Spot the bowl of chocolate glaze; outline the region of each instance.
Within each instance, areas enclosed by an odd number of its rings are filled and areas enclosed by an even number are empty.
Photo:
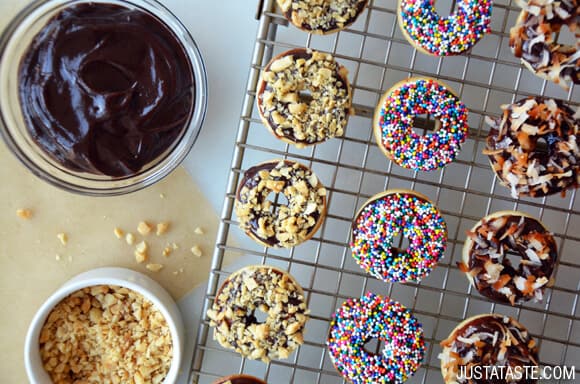
[[[91,195],[116,195],[135,191],[159,181],[181,163],[196,141],[205,116],[207,101],[207,78],[202,58],[195,42],[187,30],[171,12],[155,0],[46,0],[33,2],[12,20],[0,39],[0,131],[8,147],[27,168],[41,178],[68,191]]]

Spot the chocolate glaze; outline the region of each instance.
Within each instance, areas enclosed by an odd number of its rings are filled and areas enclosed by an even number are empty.
[[[181,135],[192,113],[194,100],[194,84],[193,71],[183,47],[173,33],[154,16],[145,12],[111,4],[86,3],[67,7],[50,20],[34,39],[23,58],[19,70],[19,95],[25,121],[30,134],[39,147],[64,167],[72,171],[120,177],[134,174],[168,150]]]
[[[454,331],[449,339],[442,342],[443,346],[457,353],[462,359],[471,353],[472,357],[466,365],[470,364],[486,366],[529,366],[538,365],[538,349],[526,329],[511,318],[497,315],[488,315],[473,319]],[[505,380],[485,378],[481,380],[475,380],[469,383],[506,384]],[[477,346],[473,343],[465,343],[457,338],[471,339],[476,333],[482,342]],[[520,380],[513,380],[508,382],[522,384],[533,383],[537,381],[524,378]],[[502,347],[505,348],[504,360],[498,362],[498,356]],[[504,344],[502,340],[511,340],[511,345]],[[497,331],[497,338],[495,344],[492,340]],[[467,383],[467,380],[458,380],[459,383]]]

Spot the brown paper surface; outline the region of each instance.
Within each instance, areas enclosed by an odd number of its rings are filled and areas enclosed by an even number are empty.
[[[66,281],[78,273],[97,267],[110,266],[126,267],[145,273],[160,282],[177,300],[207,278],[218,222],[216,214],[182,166],[159,183],[142,191],[119,197],[85,197],[62,191],[37,178],[15,159],[4,145],[0,144],[0,255],[2,274],[0,281],[0,354],[3,358],[2,383],[27,383],[23,365],[23,347],[26,330],[34,314],[44,300]],[[138,242],[145,239],[149,246],[149,262],[164,264],[164,268],[157,273],[149,272],[144,264],[136,264],[133,247],[116,238],[113,231],[115,226],[134,234]],[[144,237],[137,232],[137,225],[142,219],[154,225],[161,221],[169,221],[170,227],[166,234],[157,236],[154,232]],[[29,220],[20,219],[15,212],[20,208],[32,209],[33,215]],[[165,245],[175,243],[179,246],[168,258],[161,255]],[[200,259],[192,254],[191,246],[198,244],[204,253]],[[57,236],[58,232],[68,235],[68,244],[63,246]],[[200,236],[193,232],[198,226],[206,232]]]

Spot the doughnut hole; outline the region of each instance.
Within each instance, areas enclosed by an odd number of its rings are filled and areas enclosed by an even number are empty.
[[[436,11],[441,18],[445,18],[456,12],[458,8],[458,3],[457,1],[449,0],[435,0],[434,3],[434,7]]]
[[[521,275],[520,267],[522,267],[522,261],[524,258],[522,255],[516,252],[511,250],[507,250],[503,257],[499,260],[501,264],[505,264],[504,265],[508,262],[516,272],[517,270],[519,275],[520,273]]]
[[[289,205],[289,203],[288,199],[284,193],[277,193],[273,191],[268,194],[266,200],[270,202],[271,204],[269,208],[272,215],[276,216],[276,214],[279,210],[280,207]]]
[[[313,99],[312,92],[309,88],[305,88],[298,91],[299,102],[309,105]]]
[[[252,324],[254,324],[258,325],[266,323],[268,318],[268,314],[263,310],[260,308],[257,308],[253,309],[248,309],[246,313],[245,320],[245,321],[248,326]],[[265,309],[267,308],[262,308]]]
[[[399,231],[396,234],[393,238],[392,242],[392,246],[393,254],[399,253],[402,254],[406,253],[410,245],[410,240]]]
[[[441,123],[439,119],[435,118],[432,114],[420,114],[415,116],[414,117],[413,122],[413,126],[412,128],[413,132],[420,136],[424,136],[424,135],[438,131],[441,127]]]
[[[384,340],[378,338],[372,337],[368,339],[365,341],[363,348],[368,354],[375,355],[380,355],[385,348],[385,344]]]
[[[569,27],[568,25],[562,25],[562,26],[559,31],[554,31],[552,34],[553,41],[557,42],[559,44],[571,46],[575,46],[576,42],[576,36],[572,32]]]

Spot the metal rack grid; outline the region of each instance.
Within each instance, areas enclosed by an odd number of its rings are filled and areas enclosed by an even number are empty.
[[[489,312],[502,313],[519,319],[539,342],[541,363],[547,365],[576,365],[576,380],[580,380],[580,257],[576,250],[580,245],[580,198],[575,200],[576,190],[564,196],[513,199],[493,175],[486,157],[481,154],[487,133],[484,115],[499,116],[501,105],[529,95],[544,95],[567,100],[572,106],[579,107],[580,86],[567,92],[530,74],[509,51],[509,30],[520,11],[511,0],[495,0],[491,32],[466,55],[443,58],[430,57],[417,52],[403,37],[396,22],[396,0],[372,0],[354,25],[339,33],[328,36],[309,35],[289,25],[276,9],[274,0],[263,0],[258,7],[259,24],[230,174],[189,381],[193,383],[210,383],[218,377],[234,373],[249,373],[273,383],[343,383],[327,356],[325,341],[330,319],[335,309],[349,297],[357,297],[369,291],[390,296],[412,309],[423,325],[428,346],[424,364],[408,383],[442,383],[438,360],[439,344],[460,321],[469,316]],[[255,105],[256,88],[261,70],[273,55],[294,47],[308,47],[332,53],[339,62],[347,67],[353,87],[356,113],[350,120],[344,138],[300,150],[276,140],[261,124]],[[245,359],[215,343],[205,315],[219,286],[231,272],[242,266],[257,263],[279,266],[289,271],[304,287],[312,314],[306,329],[305,343],[286,360],[277,360],[267,364]],[[555,234],[559,247],[559,260],[555,285],[547,291],[543,302],[511,307],[491,301],[475,292],[455,265],[460,259],[466,230],[483,216],[500,209],[519,209],[540,218]],[[370,277],[352,261],[348,245],[350,224],[357,209],[373,194],[389,188],[414,189],[428,196],[438,205],[448,224],[449,238],[445,257],[431,274],[420,283],[388,284]],[[430,76],[441,80],[455,89],[469,108],[469,136],[457,160],[441,170],[432,172],[413,172],[394,165],[383,156],[372,138],[371,119],[375,106],[383,92],[398,81],[413,75]],[[270,158],[292,158],[310,166],[329,190],[327,219],[313,239],[291,250],[265,249],[245,238],[233,215],[234,199],[238,181],[244,170],[256,163]],[[439,0],[436,7],[441,11],[453,9],[452,1]]]

